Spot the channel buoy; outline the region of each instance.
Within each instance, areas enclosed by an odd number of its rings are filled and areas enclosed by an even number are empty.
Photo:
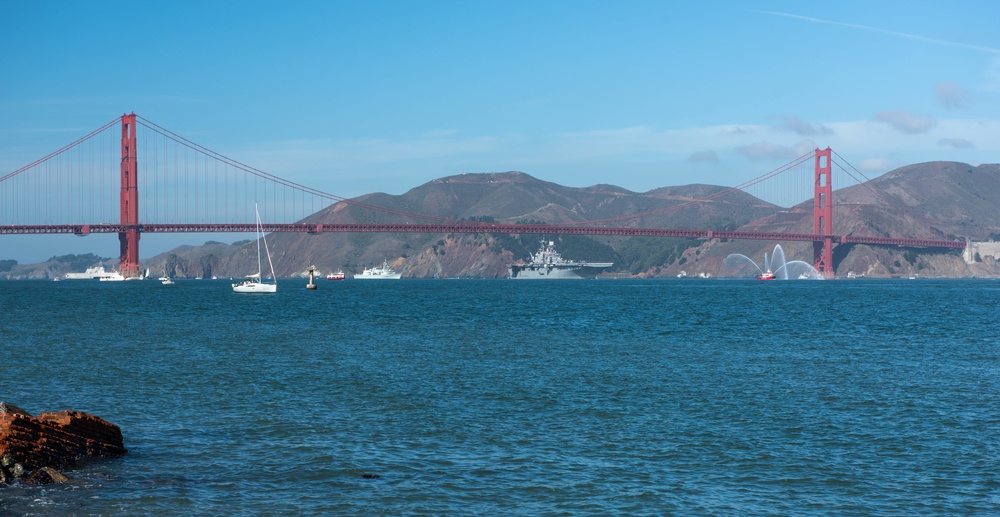
[[[306,290],[316,290],[317,286],[314,282],[314,278],[316,270],[316,266],[312,265],[308,268],[309,278],[309,282],[306,286]]]

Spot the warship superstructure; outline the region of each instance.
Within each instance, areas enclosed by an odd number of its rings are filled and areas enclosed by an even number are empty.
[[[530,262],[519,264],[511,264],[508,268],[509,278],[514,279],[593,279],[604,270],[613,266],[613,263],[575,261],[565,259],[555,250],[553,241],[542,241],[539,251],[532,255]]]

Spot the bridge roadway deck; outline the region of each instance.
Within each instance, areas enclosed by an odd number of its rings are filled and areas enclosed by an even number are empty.
[[[725,239],[821,242],[828,238],[839,244],[865,244],[887,246],[965,249],[966,243],[962,241],[914,239],[841,235],[792,234],[769,232],[756,232],[617,227],[472,223],[464,224],[378,224],[263,224],[265,232],[336,233],[469,233],[626,236],[649,237],[676,237],[700,239]],[[79,235],[117,233],[130,229],[129,225],[113,224],[98,224],[94,225],[44,225],[0,226],[0,234],[72,234]],[[236,224],[137,224],[140,233],[171,233],[256,232],[255,223]]]

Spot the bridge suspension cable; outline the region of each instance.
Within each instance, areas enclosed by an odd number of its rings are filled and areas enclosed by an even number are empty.
[[[337,195],[291,181],[274,175],[241,162],[196,143],[162,127],[142,117],[136,116],[142,125],[163,136],[212,158],[224,164],[253,175],[290,188],[327,200],[346,203],[356,207],[424,220],[444,222],[466,223],[466,221],[461,221],[448,218],[414,213],[373,205]]]
[[[894,196],[888,192],[845,159],[834,151],[833,153],[838,160],[834,161],[840,170],[852,178],[860,185],[873,194],[876,201],[880,200],[895,210],[894,216],[886,216],[895,227],[894,234],[904,233],[904,229],[898,226],[906,223],[906,218],[926,226],[923,230],[932,234],[935,222],[907,207],[898,196]],[[907,233],[916,233],[916,228],[911,227]],[[875,210],[877,205],[873,204],[872,209]]]
[[[0,234],[58,233],[118,233],[122,246],[122,271],[137,271],[139,232],[176,232],[247,231],[256,202],[272,202],[270,231],[323,232],[431,232],[454,231],[466,233],[554,233],[632,236],[660,236],[811,241],[823,243],[827,252],[834,243],[929,246],[952,248],[963,245],[957,242],[893,237],[889,234],[861,237],[848,230],[836,235],[832,229],[792,232],[759,231],[734,231],[729,227],[707,229],[654,227],[656,222],[630,227],[612,227],[608,223],[630,221],[678,211],[704,203],[723,202],[724,197],[742,191],[775,207],[768,197],[747,192],[816,158],[815,176],[789,174],[811,180],[812,198],[816,208],[825,206],[826,221],[832,220],[829,167],[820,165],[821,158],[830,163],[831,149],[813,151],[734,187],[720,189],[696,199],[691,195],[659,208],[621,216],[558,224],[515,224],[478,222],[415,213],[342,197],[268,173],[196,143],[135,114],[121,116],[38,160],[0,177]],[[374,215],[375,222],[291,223],[305,220],[326,208],[328,202],[342,203]],[[901,201],[883,190],[836,153],[839,168],[885,203],[899,209]],[[119,121],[123,127],[120,139],[109,133]],[[378,220],[381,213],[405,219]],[[139,126],[149,137],[136,140]],[[793,214],[787,221],[796,222],[802,218]],[[413,221],[428,221],[433,224],[409,224]],[[119,213],[119,223],[108,220]],[[285,222],[274,221],[281,215]]]
[[[792,161],[757,177],[735,186],[722,190],[701,198],[654,210],[605,219],[563,223],[574,226],[596,224],[639,219],[645,217],[677,211],[691,206],[715,200],[736,192],[742,192],[751,187],[778,176],[812,159],[815,154],[811,151],[798,157]]]

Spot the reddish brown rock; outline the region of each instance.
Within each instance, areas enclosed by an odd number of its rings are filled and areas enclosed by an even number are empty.
[[[68,483],[69,479],[65,475],[49,467],[43,467],[33,471],[26,481],[29,483],[36,484]]]
[[[73,411],[46,412],[34,417],[23,410],[0,412],[0,469],[4,473],[0,477],[15,478],[25,474],[30,480],[35,472],[44,468],[61,469],[73,466],[78,460],[89,458],[113,458],[122,456],[126,453],[120,428],[98,417],[83,412]],[[47,476],[36,474],[34,479],[41,479]],[[14,407],[9,404],[1,407]]]

